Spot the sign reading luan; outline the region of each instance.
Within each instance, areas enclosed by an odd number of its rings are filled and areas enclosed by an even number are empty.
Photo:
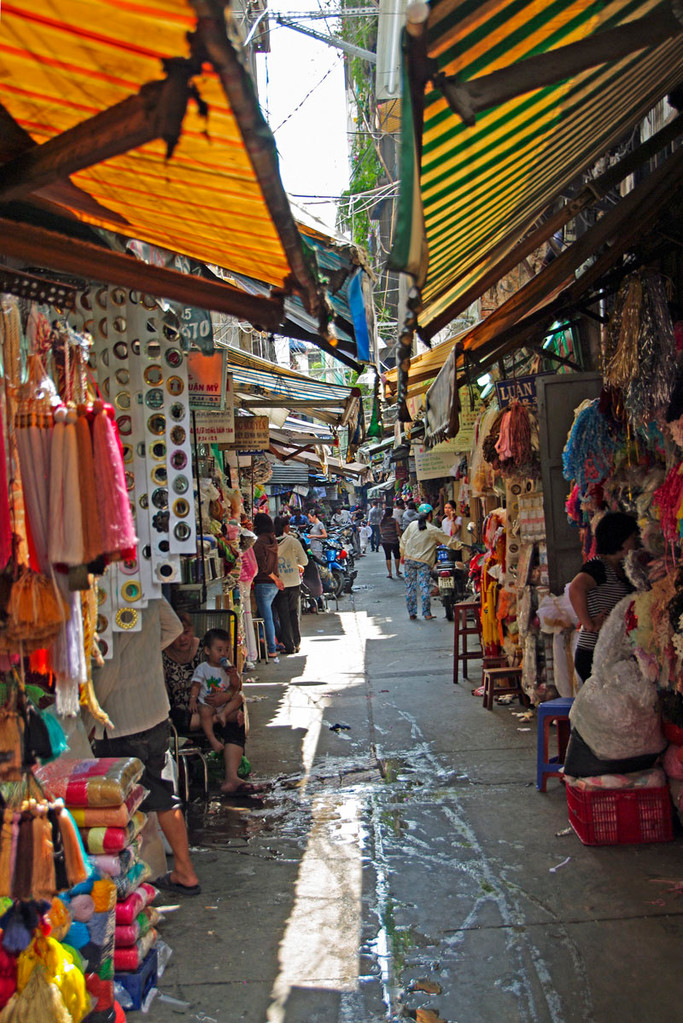
[[[495,383],[500,409],[506,408],[513,400],[517,400],[520,404],[536,407],[537,403],[536,381],[538,375],[530,375],[499,381]]]
[[[190,407],[194,409],[209,409],[220,410],[225,407],[226,389],[225,352],[219,352],[206,356],[199,352],[190,352],[187,357],[188,373],[188,383]]]

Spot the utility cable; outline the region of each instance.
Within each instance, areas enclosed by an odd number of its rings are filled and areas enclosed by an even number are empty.
[[[274,134],[297,113],[314,92],[318,89],[331,73],[338,68],[341,58],[337,56],[337,60],[328,69],[323,76],[309,91],[303,98],[299,104],[283,119],[277,127],[272,130]]]

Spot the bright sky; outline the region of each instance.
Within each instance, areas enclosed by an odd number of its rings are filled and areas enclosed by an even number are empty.
[[[342,52],[288,28],[278,26],[270,19],[271,54],[257,54],[260,103],[274,133],[280,159],[280,170],[284,185],[295,205],[301,206],[331,229],[335,228],[335,205],[328,201],[321,203],[314,197],[338,195],[348,186],[347,120]],[[283,13],[321,9],[316,0],[270,0],[269,9]],[[301,22],[327,34],[335,34],[336,19]]]

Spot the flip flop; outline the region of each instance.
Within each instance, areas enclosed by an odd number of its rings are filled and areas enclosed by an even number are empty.
[[[195,896],[201,894],[201,886],[198,884],[190,886],[171,880],[171,872],[167,872],[166,874],[162,875],[152,882],[154,886],[162,891],[189,896]]]
[[[427,615],[423,616],[423,620],[428,621],[432,620],[436,620],[436,616],[429,614],[431,615]]]
[[[253,783],[243,782],[237,788],[226,791],[221,790],[225,796],[260,796],[264,791],[264,787]]]

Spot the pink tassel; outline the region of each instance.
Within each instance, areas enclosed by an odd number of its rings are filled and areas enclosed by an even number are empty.
[[[129,551],[136,546],[137,540],[128,495],[120,445],[113,425],[100,402],[94,403],[93,448],[96,487],[98,495],[98,510],[104,551],[110,555]]]

